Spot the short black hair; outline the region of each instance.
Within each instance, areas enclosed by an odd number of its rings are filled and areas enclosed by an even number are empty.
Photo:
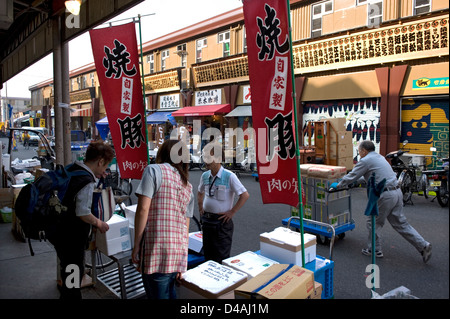
[[[369,152],[375,151],[375,146],[373,142],[368,140],[363,140],[359,145],[359,147],[364,149]]]

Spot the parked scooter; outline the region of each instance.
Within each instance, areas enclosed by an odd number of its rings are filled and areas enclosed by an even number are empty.
[[[444,158],[437,161],[443,161],[442,169],[435,170],[431,170],[423,171],[423,174],[427,175],[431,189],[436,193],[436,197],[439,204],[443,207],[447,207],[449,203],[449,158]]]
[[[409,151],[408,150],[404,150],[404,148],[407,144],[409,140],[405,140],[401,149],[399,150],[388,153],[385,157],[391,160],[391,165],[398,178],[403,171],[406,167],[405,163],[403,161],[400,157],[405,153]]]

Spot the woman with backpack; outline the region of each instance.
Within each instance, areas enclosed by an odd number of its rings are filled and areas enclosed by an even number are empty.
[[[174,140],[166,140],[162,145],[157,154],[156,163],[146,167],[136,193],[138,197],[138,201],[135,218],[135,237],[132,258],[133,263],[138,264],[138,268],[142,274],[145,291],[149,299],[176,299],[174,286],[176,279],[181,279],[181,274],[187,270],[189,219],[193,216],[194,198],[192,191],[192,185],[188,182],[189,162],[189,153],[186,146],[182,141]],[[187,155],[187,160],[183,160],[183,155]]]

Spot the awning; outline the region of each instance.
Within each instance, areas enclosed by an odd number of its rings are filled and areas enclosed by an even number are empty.
[[[176,125],[176,122],[172,115],[172,112],[157,111],[147,116],[147,124],[163,124],[167,121],[170,121],[171,124]]]
[[[21,122],[28,121],[30,116],[29,114],[22,116],[15,119],[13,119],[13,123],[17,122]]]
[[[78,109],[71,113],[71,117],[91,117],[92,115],[92,108],[86,108],[84,109]]]
[[[104,141],[106,141],[108,133],[109,133],[109,123],[107,117],[105,117],[100,120],[96,122],[95,123],[96,126],[100,136]]]
[[[237,107],[225,116],[226,117],[248,117],[252,116],[252,114],[251,105],[243,105]]]
[[[209,116],[218,114],[222,114],[229,113],[231,109],[231,108],[230,104],[223,104],[219,105],[215,105],[195,106],[190,106],[184,107],[177,111],[173,112],[172,111],[172,116],[176,117],[177,116]]]

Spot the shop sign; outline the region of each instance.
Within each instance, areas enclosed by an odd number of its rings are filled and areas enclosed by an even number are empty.
[[[253,125],[256,133],[256,158],[263,203],[282,203],[294,206],[298,205],[298,197],[297,165],[295,155],[295,145],[293,123],[293,113],[291,56],[288,31],[288,10],[286,1],[268,0],[264,1],[254,0],[244,0],[244,15],[247,39],[250,82],[253,95],[252,102]]]
[[[413,81],[412,88],[414,90],[435,89],[440,89],[449,88],[449,77],[433,78],[422,77]]]
[[[109,124],[111,134],[115,147],[117,161],[120,172],[122,178],[141,179],[144,168],[148,165],[144,109],[139,64],[139,56],[137,50],[137,43],[134,23],[123,24],[123,25],[94,30],[90,31],[93,54]]]
[[[251,103],[251,90],[250,86],[243,86],[243,103]]]
[[[179,108],[180,106],[179,98],[179,94],[173,94],[169,95],[165,95],[160,97],[160,101],[159,106],[160,109]]]
[[[215,90],[196,91],[195,94],[195,100],[196,106],[209,105],[217,105],[222,104],[221,91],[221,89],[213,89]]]

